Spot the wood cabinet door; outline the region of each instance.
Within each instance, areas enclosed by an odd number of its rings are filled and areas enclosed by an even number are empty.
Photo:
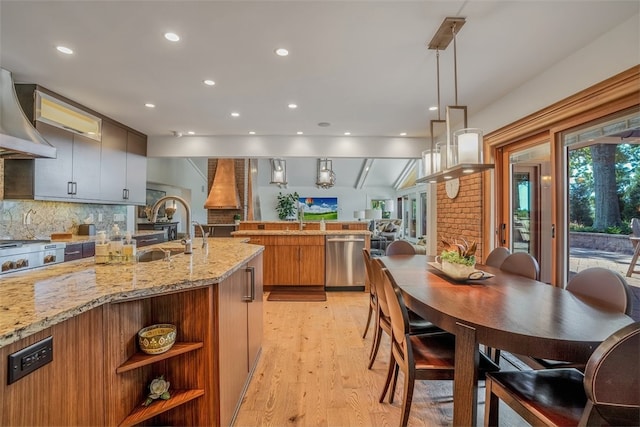
[[[100,196],[102,200],[121,202],[123,201],[123,190],[126,184],[126,164],[127,130],[103,119],[102,130],[102,134],[100,176]]]
[[[69,183],[73,181],[73,138],[71,133],[62,129],[41,122],[37,122],[36,127],[39,133],[52,145],[56,147],[57,155],[55,159],[35,159],[34,184],[34,195],[39,198],[55,199],[64,198],[70,198],[69,189]]]
[[[324,246],[300,246],[300,255],[299,284],[305,286],[324,286],[325,282],[325,250]]]
[[[256,362],[261,348],[263,335],[263,256],[259,254],[249,262],[249,267],[253,267],[253,279],[254,299],[247,303],[248,313],[248,366],[250,372]]]
[[[274,285],[288,286],[297,285],[299,284],[299,272],[300,268],[299,247],[292,245],[276,245],[276,251],[274,267],[275,270]]]
[[[128,191],[127,203],[145,205],[146,199],[147,158],[146,155],[147,142],[145,137],[129,131],[127,134],[126,159],[126,180],[125,187]]]

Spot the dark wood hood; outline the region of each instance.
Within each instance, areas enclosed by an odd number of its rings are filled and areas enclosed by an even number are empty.
[[[236,183],[235,164],[234,159],[218,159],[214,177],[209,194],[204,204],[204,208],[209,209],[240,209],[240,199]]]

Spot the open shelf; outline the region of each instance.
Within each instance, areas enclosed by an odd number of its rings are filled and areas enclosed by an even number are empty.
[[[124,372],[142,367],[150,364],[186,353],[203,347],[203,342],[176,342],[167,352],[155,355],[151,355],[141,352],[137,352],[124,363],[116,368],[116,373],[120,374]]]
[[[184,404],[192,400],[204,395],[204,390],[200,389],[195,389],[193,390],[170,390],[171,398],[167,400],[163,400],[159,399],[153,402],[148,406],[138,405],[120,424],[121,427],[127,427],[139,424],[146,420]]]

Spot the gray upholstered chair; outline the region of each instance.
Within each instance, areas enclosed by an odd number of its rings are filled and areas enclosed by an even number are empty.
[[[584,374],[576,369],[550,369],[488,373],[486,379],[485,426],[497,426],[499,401],[501,400],[532,425],[559,426],[603,425],[620,426],[640,426],[640,363],[638,363],[638,350],[640,346],[640,322],[636,322],[617,331],[598,346],[587,362]]]
[[[511,251],[505,247],[497,247],[490,252],[487,258],[484,263],[486,265],[498,268],[500,268],[506,257],[510,255]]]
[[[501,270],[536,280],[539,278],[539,265],[536,259],[528,253],[520,252],[510,254],[506,257],[500,267]]]
[[[629,315],[633,307],[631,292],[626,281],[623,276],[616,272],[611,270],[599,267],[592,267],[579,272],[567,282],[566,290],[573,293],[580,298],[584,298],[587,302],[592,301],[598,304]],[[585,368],[585,363],[577,363],[547,359],[541,359],[535,358],[534,361],[540,367],[548,369],[553,368],[574,367],[581,370]]]
[[[393,255],[412,255],[416,254],[416,250],[413,244],[405,240],[395,240],[387,245],[386,252],[386,256]]]

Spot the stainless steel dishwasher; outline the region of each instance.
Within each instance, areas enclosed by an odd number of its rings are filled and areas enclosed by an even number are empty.
[[[365,237],[361,235],[351,235],[344,234],[340,235],[327,235],[325,244],[326,258],[326,266],[325,287],[327,291],[334,290],[362,291],[365,287],[365,269],[362,251],[365,246]]]

